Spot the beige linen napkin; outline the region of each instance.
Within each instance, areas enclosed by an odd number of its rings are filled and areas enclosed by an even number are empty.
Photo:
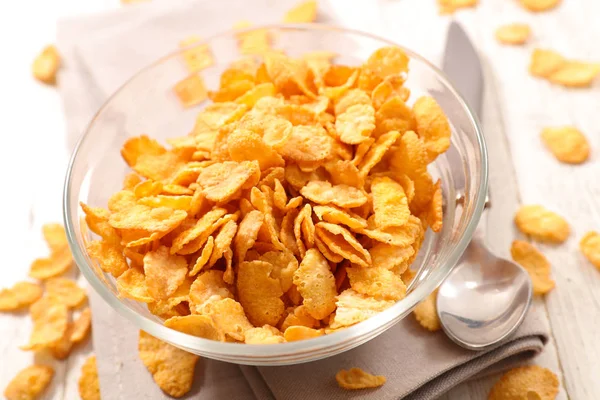
[[[542,310],[533,307],[517,334],[488,352],[473,352],[461,349],[440,333],[427,333],[410,316],[380,336],[357,348],[326,360],[286,367],[259,367],[241,366],[205,359],[199,360],[193,390],[184,398],[205,399],[344,399],[357,396],[364,399],[434,399],[459,383],[525,362],[541,351],[548,338],[548,328],[541,317]],[[258,23],[276,23],[297,0],[255,0],[251,2],[240,0],[169,0],[131,6],[105,14],[60,21],[58,29],[58,46],[65,60],[58,80],[67,120],[69,145],[71,149],[93,114],[107,97],[139,69],[176,48],[178,41],[192,34],[207,36],[229,28],[241,18]],[[119,315],[95,294],[90,294],[93,311],[94,347],[97,357],[102,396],[106,399],[166,399],[139,359],[137,349],[137,328]],[[319,20],[377,33],[383,33],[378,3],[370,0],[360,0],[350,3],[344,0],[320,1]],[[334,377],[337,370],[358,367],[387,377],[387,383],[379,389],[356,392],[346,392],[337,387]],[[486,110],[496,106],[487,104]]]

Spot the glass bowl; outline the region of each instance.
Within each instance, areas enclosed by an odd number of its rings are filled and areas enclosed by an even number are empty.
[[[75,261],[91,285],[110,306],[141,329],[156,337],[192,353],[205,357],[239,364],[260,365],[285,365],[311,361],[332,356],[351,349],[374,338],[408,315],[413,307],[437,288],[455,265],[470,240],[482,212],[487,189],[487,158],[483,136],[472,112],[442,72],[415,52],[404,49],[411,59],[407,85],[412,91],[410,102],[424,94],[435,97],[449,118],[453,131],[451,148],[429,167],[433,178],[441,177],[444,202],[443,230],[435,235],[430,230],[418,256],[411,268],[419,270],[405,297],[390,308],[365,321],[335,333],[308,340],[280,344],[256,345],[217,342],[184,334],[163,326],[160,319],[149,312],[142,303],[119,297],[114,279],[100,269],[97,263],[88,256],[85,245],[92,237],[85,224],[79,202],[105,207],[111,194],[121,189],[123,179],[129,169],[120,156],[120,148],[127,138],[144,134],[163,142],[170,137],[183,136],[193,127],[196,115],[203,105],[184,110],[172,90],[173,85],[188,74],[179,51],[169,55],[142,70],[111,96],[94,117],[73,153],[66,176],[63,207],[67,234]],[[284,50],[289,56],[298,56],[310,51],[332,51],[340,55],[335,62],[358,66],[380,47],[398,44],[369,34],[336,27],[308,24],[304,25],[266,26],[255,29],[266,29],[273,40],[273,48]],[[239,57],[235,30],[208,38],[204,43],[212,49],[215,64],[201,73],[210,90],[218,87],[220,73]]]

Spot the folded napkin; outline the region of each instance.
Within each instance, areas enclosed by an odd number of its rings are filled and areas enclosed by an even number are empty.
[[[541,351],[548,339],[548,329],[542,317],[543,310],[534,306],[514,336],[486,352],[471,352],[456,346],[442,332],[430,333],[421,328],[411,315],[383,334],[358,348],[327,359],[300,365],[280,367],[261,367],[241,366],[205,359],[199,360],[193,390],[184,398],[205,399],[302,399],[313,398],[346,399],[350,394],[337,387],[334,376],[339,369],[358,367],[387,377],[387,382],[382,388],[353,393],[365,399],[433,399],[460,383],[526,362]],[[180,40],[192,34],[207,36],[226,29],[243,18],[258,24],[277,22],[298,0],[254,0],[250,8],[246,0],[175,0],[155,2],[125,7],[102,15],[86,16],[60,22],[58,28],[58,46],[65,60],[59,78],[59,87],[63,100],[67,123],[68,144],[72,148],[95,112],[106,98],[139,69],[175,49]],[[114,311],[95,294],[90,294],[93,313],[94,347],[96,353],[102,397],[108,399],[166,399],[139,359],[137,349],[137,328]],[[318,20],[385,35],[379,3],[369,0],[356,0],[351,3],[343,0],[321,0]],[[492,154],[492,163],[503,158]],[[486,110],[493,110],[496,105],[486,104]],[[505,217],[492,215],[492,219]],[[511,191],[503,190],[504,196]]]

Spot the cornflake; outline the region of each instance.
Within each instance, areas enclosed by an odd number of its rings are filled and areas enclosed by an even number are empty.
[[[157,384],[166,394],[178,398],[188,393],[192,386],[195,367],[197,361],[199,357],[164,342],[150,335],[143,331],[140,331],[138,346],[139,356]]]
[[[96,356],[93,355],[88,357],[82,366],[81,373],[78,383],[79,394],[82,400],[101,400],[98,375],[96,361]]]
[[[340,370],[336,375],[336,380],[339,386],[344,389],[351,390],[370,388],[375,388],[383,385],[386,381],[385,377],[381,375],[376,376],[364,371],[359,368],[352,368],[348,370]]]
[[[590,146],[585,136],[577,128],[565,126],[566,127],[548,128],[543,129],[541,135],[542,141],[558,160],[570,164],[578,164],[582,163],[588,159],[590,151]]]
[[[594,231],[590,231],[584,235],[580,241],[580,248],[582,252],[585,256],[596,268],[600,269],[600,234]]]
[[[17,282],[12,288],[0,290],[0,311],[14,311],[30,305],[37,301],[43,295],[43,289],[37,284],[29,282]]]
[[[57,49],[54,45],[49,45],[43,49],[41,53],[37,56],[33,63],[32,68],[33,76],[38,80],[44,83],[51,84],[55,84],[57,71],[60,66],[61,59]]]
[[[539,12],[549,10],[555,7],[560,4],[561,0],[519,0],[522,6],[528,10],[534,12]]]
[[[260,28],[237,32],[239,51],[247,55],[225,67],[217,86],[208,92],[197,72],[211,63],[210,49],[193,38],[183,42],[199,44],[181,53],[191,75],[178,85],[177,91],[184,103],[191,106],[206,100],[188,134],[178,132],[163,143],[144,135],[127,138],[120,153],[131,171],[103,208],[81,204],[90,233],[97,235],[86,242],[89,256],[97,261],[97,270],[115,278],[119,296],[141,302],[170,329],[210,340],[258,345],[308,339],[349,327],[381,312],[405,296],[412,274],[410,268],[425,238],[426,230],[441,231],[443,218],[443,194],[441,181],[434,182],[427,168],[450,144],[451,126],[442,109],[432,97],[410,99],[409,56],[399,47],[384,47],[375,52],[359,66],[336,65],[336,53],[321,50],[293,58],[271,47],[270,30]],[[53,321],[41,321],[52,342],[36,337],[30,347],[50,349],[58,357],[66,357],[73,344],[84,339],[89,329],[89,309],[72,322],[63,319],[59,307],[75,307],[82,297],[55,288],[47,303]],[[170,395],[183,395],[191,384],[193,360],[142,334],[142,358],[159,385]],[[47,225],[44,230],[51,256],[33,262],[31,275],[59,288],[71,287],[57,278],[73,264],[63,229],[58,225]],[[307,1],[290,11],[285,21],[307,22],[315,18],[316,2]],[[8,307],[20,307],[11,292],[2,299]],[[172,357],[185,359],[176,371]],[[242,21],[236,28],[248,28],[250,24]]]
[[[548,400],[555,399],[559,389],[559,381],[557,376],[551,371],[536,365],[519,367],[514,368],[505,373],[500,379],[492,388],[488,396],[488,400],[498,400],[513,399],[530,398],[536,396],[544,400]]]
[[[54,370],[52,367],[44,365],[32,365],[20,371],[9,383],[4,392],[4,395],[7,400],[12,400],[35,399],[41,394],[50,383],[54,374]]]
[[[570,228],[567,222],[561,217],[555,213],[546,209],[540,205],[528,205],[520,207],[515,216],[515,223],[519,230],[537,240],[558,243],[564,242],[568,237],[570,233]]]
[[[550,264],[543,254],[528,242],[516,240],[511,244],[511,255],[514,261],[523,267],[529,274],[532,281],[533,289],[534,294],[542,295],[554,288],[555,283],[551,278],[551,269]]]
[[[413,311],[416,319],[422,327],[430,331],[437,331],[441,329],[441,323],[438,316],[437,311],[437,290],[436,290],[418,304]]]
[[[528,24],[520,23],[514,23],[510,24],[501,26],[497,29],[495,33],[496,39],[500,42],[504,44],[517,45],[521,45],[525,43],[529,38],[531,34],[531,29]]]

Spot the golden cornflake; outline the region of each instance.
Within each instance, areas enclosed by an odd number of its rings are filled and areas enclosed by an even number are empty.
[[[129,268],[127,261],[123,253],[122,246],[102,240],[102,241],[90,241],[86,247],[89,256],[98,260],[103,271],[111,274],[115,277],[119,277],[123,273]]]
[[[57,48],[53,45],[49,45],[43,49],[41,53],[34,60],[32,67],[33,76],[38,80],[44,83],[51,84],[56,84],[56,76],[61,60]]]
[[[438,316],[437,311],[437,290],[436,290],[428,296],[422,301],[414,308],[413,313],[416,319],[422,327],[430,331],[437,331],[441,329],[441,323]]]
[[[326,181],[311,181],[299,191],[301,194],[308,199],[318,204],[332,204],[344,208],[349,208],[358,207],[366,203],[367,197],[365,193],[359,189],[346,185],[333,185]]]
[[[152,375],[154,380],[161,389],[169,395],[178,398],[188,393],[192,386],[195,367],[197,361],[199,357],[164,342],[150,335],[143,331],[140,331],[138,346],[139,355],[141,360]]]
[[[369,296],[391,300],[399,300],[405,297],[406,291],[406,287],[398,275],[387,269],[380,266],[368,268],[355,267],[346,269],[348,278],[350,282],[350,286],[357,292]]]
[[[549,10],[555,7],[560,4],[561,0],[519,0],[522,6],[528,10],[535,12],[539,12]]]
[[[33,261],[30,267],[29,276],[37,279],[44,280],[65,273],[72,267],[73,263],[72,255],[68,247],[65,247],[61,250],[51,254],[49,258],[39,258]]]
[[[537,395],[537,398],[544,400],[551,400],[555,399],[559,389],[559,381],[557,376],[551,371],[536,365],[530,365],[521,367],[514,368],[505,373],[500,379],[492,388],[487,399],[490,400],[528,399],[533,396]]]
[[[227,202],[237,194],[242,189],[254,186],[260,180],[260,169],[258,161],[249,161],[235,162],[230,161],[221,163],[214,164],[202,170],[198,178],[198,182],[202,189],[203,195],[209,200],[216,202]]]
[[[30,312],[33,323],[33,330],[28,344],[20,347],[21,349],[37,351],[50,346],[55,342],[62,338],[67,328],[69,315],[67,306],[51,297],[43,297],[30,307]]]
[[[312,22],[316,19],[317,9],[317,0],[307,0],[302,2],[293,8],[288,11],[285,15],[283,21],[285,23],[307,23]]]
[[[223,298],[225,299],[216,300],[208,302],[203,308],[202,312],[211,317],[218,330],[224,333],[227,337],[238,341],[243,342],[245,338],[245,332],[253,327],[244,313],[244,309],[240,303],[230,298]]]
[[[192,73],[198,72],[214,64],[214,60],[211,52],[207,44],[202,44],[202,39],[196,36],[191,36],[179,42],[180,48],[184,49],[181,53],[188,69]],[[188,49],[188,47],[194,45],[194,47]]]
[[[366,295],[357,292],[353,289],[346,289],[337,296],[336,305],[337,306],[335,315],[332,321],[330,321],[329,327],[334,329],[342,327],[350,326],[365,320],[390,307],[396,302],[392,300],[379,299]]]
[[[249,329],[245,333],[245,344],[267,344],[282,343],[286,341],[280,331],[276,328],[267,324],[262,327],[258,327]]]
[[[256,326],[261,326],[267,324],[272,325],[276,325],[283,313],[285,306],[283,302],[280,298],[283,293],[280,281],[272,276],[275,268],[274,265],[264,261],[256,260],[239,264],[237,280],[237,288],[240,301],[251,322]]]
[[[546,209],[540,205],[528,205],[520,207],[515,216],[515,223],[519,230],[525,234],[530,236],[536,240],[559,243],[564,242],[568,237],[570,233],[570,228],[568,224],[562,217],[555,213]]]
[[[71,279],[59,277],[53,278],[46,281],[45,287],[47,295],[53,297],[55,301],[61,302],[71,308],[75,308],[81,305],[87,298],[85,291],[77,285],[75,281]]]
[[[81,373],[78,383],[79,394],[82,400],[101,400],[98,375],[96,361],[96,356],[93,355],[88,357],[82,366]]]
[[[4,395],[7,400],[32,400],[37,399],[40,395],[50,383],[54,374],[54,370],[52,367],[44,365],[32,365],[20,371],[9,383],[4,391]]]
[[[89,307],[84,309],[79,316],[73,323],[69,338],[72,343],[78,343],[84,340],[87,336],[91,328],[91,311]]]
[[[116,281],[120,296],[146,303],[154,302],[154,298],[149,294],[144,273],[135,268],[131,268],[119,276]]]
[[[174,293],[183,282],[188,272],[188,265],[185,258],[180,256],[170,254],[168,247],[162,246],[155,251],[148,252],[144,257],[144,272],[146,276],[146,283],[150,296],[156,300],[164,300]]]
[[[303,326],[290,326],[285,330],[284,335],[285,340],[289,342],[314,338],[324,335],[324,332],[321,330],[314,329]]]
[[[164,325],[172,329],[191,335],[208,339],[220,341],[224,341],[224,334],[216,328],[213,320],[209,317],[201,315],[188,315],[186,316],[178,316],[172,317],[165,321]]]
[[[437,0],[440,12],[440,14],[450,14],[454,13],[458,9],[463,8],[474,7],[478,4],[478,0]]]
[[[323,222],[316,223],[316,234],[331,251],[356,264],[363,267],[369,267],[372,263],[370,255],[350,231],[339,225]]]
[[[12,288],[0,290],[0,311],[10,311],[17,310],[30,305],[40,299],[43,293],[43,289],[37,284],[29,282],[17,282]]]
[[[315,249],[309,249],[302,261],[298,269],[294,272],[293,282],[297,287],[304,300],[303,303],[308,314],[317,319],[323,319],[335,310],[335,297],[337,293],[335,285],[335,279],[330,269],[326,259]]]
[[[192,74],[175,85],[173,90],[184,107],[191,107],[200,104],[208,98],[208,93],[203,80],[198,74]]]
[[[529,243],[524,241],[517,240],[512,242],[511,249],[511,255],[514,261],[520,265],[529,273],[532,283],[534,295],[542,295],[554,288],[555,284],[551,277],[551,268],[550,264],[544,255],[537,249]]]
[[[545,78],[549,78],[553,73],[557,71],[565,65],[567,61],[564,57],[556,52],[551,50],[535,49],[532,54],[530,63],[529,70],[532,75]]]
[[[359,368],[352,368],[349,370],[340,370],[336,375],[336,380],[339,386],[344,389],[352,390],[381,387],[386,381],[385,376],[380,375],[376,376],[364,371]]]
[[[577,128],[565,126],[566,127],[548,128],[543,129],[541,136],[542,140],[547,147],[559,161],[572,164],[578,164],[587,160],[590,152],[590,146],[585,136]]]
[[[373,200],[374,217],[376,226],[383,229],[394,226],[402,226],[407,222],[410,215],[407,198],[403,188],[400,184],[389,178],[385,177],[378,177],[373,179],[371,186],[371,192]]]
[[[590,231],[583,236],[580,242],[580,248],[582,252],[585,256],[596,268],[600,269],[600,234],[594,231]]]
[[[433,161],[438,155],[443,153],[449,148],[450,144],[451,129],[447,118],[443,111],[436,101],[432,97],[424,96],[417,100],[413,106],[413,110],[417,133],[424,141],[428,156],[429,162]]]
[[[575,87],[579,88],[584,87],[589,87],[600,73],[600,63],[592,63],[577,61],[568,61],[559,69],[551,74],[548,79],[553,83],[559,84],[566,87]]]
[[[505,44],[516,45],[520,45],[525,43],[529,38],[531,34],[531,29],[528,24],[520,23],[514,23],[512,24],[504,25],[499,27],[495,32],[496,39],[500,42]]]

